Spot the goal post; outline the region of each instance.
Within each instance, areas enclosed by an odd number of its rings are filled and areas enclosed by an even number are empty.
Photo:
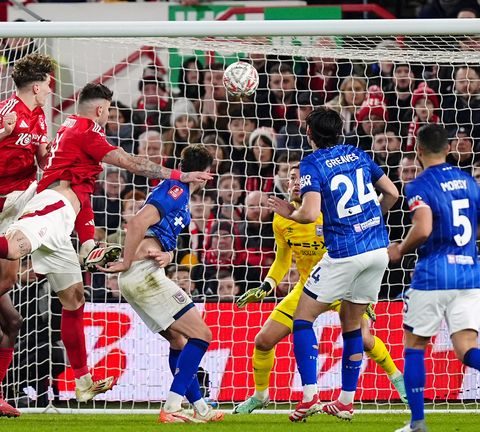
[[[213,341],[201,367],[205,395],[225,410],[254,393],[251,360],[255,337],[277,302],[285,296],[299,278],[294,263],[272,298],[239,311],[231,299],[263,280],[274,258],[273,230],[263,197],[273,194],[287,198],[286,184],[288,168],[309,152],[305,134],[305,117],[313,107],[325,104],[341,113],[345,121],[344,140],[369,152],[403,193],[403,187],[422,169],[414,157],[416,132],[422,124],[432,122],[445,124],[453,147],[448,160],[480,179],[480,166],[477,161],[480,136],[480,20],[406,20],[165,22],[44,22],[0,23],[0,38],[19,38],[55,59],[57,66],[51,104],[46,109],[52,135],[74,108],[80,90],[88,81],[102,82],[114,91],[114,102],[106,132],[111,143],[172,168],[177,167],[182,149],[190,143],[204,143],[214,156],[214,178],[203,193],[191,198],[192,223],[181,236],[169,276],[192,295],[213,333]],[[36,413],[50,407],[68,412],[131,413],[155,411],[166,396],[172,378],[168,366],[168,344],[146,328],[129,305],[120,300],[117,277],[86,274],[87,300],[85,319],[89,365],[97,376],[112,374],[119,378],[116,387],[83,410],[75,402],[73,376],[59,338],[59,304],[43,281],[34,280],[27,260],[23,265],[21,284],[13,291],[14,302],[25,318],[14,361],[3,387],[7,398]],[[457,361],[444,324],[427,353],[426,397],[432,410],[477,410],[480,374]],[[98,239],[123,243],[129,220],[156,183],[108,167],[99,179],[93,202]],[[373,332],[386,343],[398,368],[403,371],[402,294],[408,286],[415,258],[410,256],[398,266],[390,266],[382,284],[376,322],[370,324]],[[336,398],[340,387],[341,333],[337,313],[329,312],[318,319],[314,327],[319,341],[318,383],[322,400]],[[271,412],[281,412],[300,399],[301,387],[290,337],[278,344],[270,384]],[[364,412],[402,412],[404,407],[385,373],[365,355],[356,400]],[[252,62],[260,74],[260,87],[251,98],[238,99],[227,96],[222,83],[223,68],[237,60]],[[386,218],[391,240],[401,239],[410,224],[404,195]],[[12,63],[8,60],[1,76],[2,98],[12,93],[9,71]]]

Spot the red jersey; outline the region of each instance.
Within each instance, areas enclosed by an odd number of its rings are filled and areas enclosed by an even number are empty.
[[[71,187],[79,199],[83,207],[89,206],[91,197],[93,193],[97,176],[103,169],[101,162],[106,154],[118,148],[108,143],[102,127],[90,119],[71,114],[63,123],[57,134],[50,150],[50,157],[41,180],[36,191],[41,192],[54,182],[60,180],[70,180]]]
[[[31,111],[16,95],[10,98],[0,102],[0,127],[3,127],[3,117],[10,112],[16,112],[17,116],[16,124],[12,133],[0,142],[0,195],[5,195],[13,191],[21,191],[26,190],[31,183],[36,179],[37,167],[35,162],[35,158],[39,144],[47,143],[47,130],[44,111],[40,106]]]

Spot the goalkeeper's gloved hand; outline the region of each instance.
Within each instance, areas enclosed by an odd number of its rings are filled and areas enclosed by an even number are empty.
[[[97,266],[105,267],[107,263],[116,261],[120,258],[122,249],[121,246],[116,244],[100,246],[99,244],[94,244],[93,246],[90,244],[84,247],[87,243],[91,243],[88,241],[81,247],[79,255],[81,262],[83,261],[83,265],[86,270],[90,272],[98,271]]]
[[[372,303],[371,303],[367,306],[366,313],[370,319],[374,322],[376,321],[376,314]]]
[[[271,294],[274,289],[275,289],[276,285],[275,281],[271,278],[267,277],[260,287],[251,289],[247,291],[237,299],[236,303],[237,307],[241,308],[245,307],[248,303],[252,303],[257,302],[263,300],[267,296]]]

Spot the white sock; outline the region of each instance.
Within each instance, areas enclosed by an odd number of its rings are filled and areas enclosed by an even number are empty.
[[[80,379],[75,378],[75,381],[76,387],[82,390],[88,389],[93,383],[91,374],[89,373],[88,373],[79,378]]]
[[[339,397],[338,401],[345,405],[348,405],[354,402],[355,391],[346,391],[342,390]]]
[[[310,385],[304,385],[303,390],[303,397],[302,402],[310,402],[318,392],[317,386],[316,384],[312,384]]]
[[[402,375],[402,373],[397,369],[394,373],[388,376],[390,381],[391,381],[396,378]]]
[[[208,412],[209,408],[206,402],[203,398],[201,398],[193,403],[194,406],[198,413],[203,416],[204,415]]]
[[[180,395],[171,391],[169,391],[167,398],[165,402],[164,407],[165,411],[170,412],[175,412],[180,410],[183,399],[183,396]]]
[[[264,390],[255,390],[254,397],[261,401],[267,401],[265,400],[269,399],[269,390],[268,388]]]

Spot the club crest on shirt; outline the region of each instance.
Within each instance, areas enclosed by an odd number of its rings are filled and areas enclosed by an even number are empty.
[[[179,290],[181,291],[178,291],[172,296],[177,303],[182,304],[186,303],[187,299],[187,298],[183,291]]]
[[[176,200],[183,194],[183,190],[180,186],[176,185],[174,185],[169,189],[168,193],[172,198]]]
[[[323,236],[323,225],[315,225],[316,236]]]

